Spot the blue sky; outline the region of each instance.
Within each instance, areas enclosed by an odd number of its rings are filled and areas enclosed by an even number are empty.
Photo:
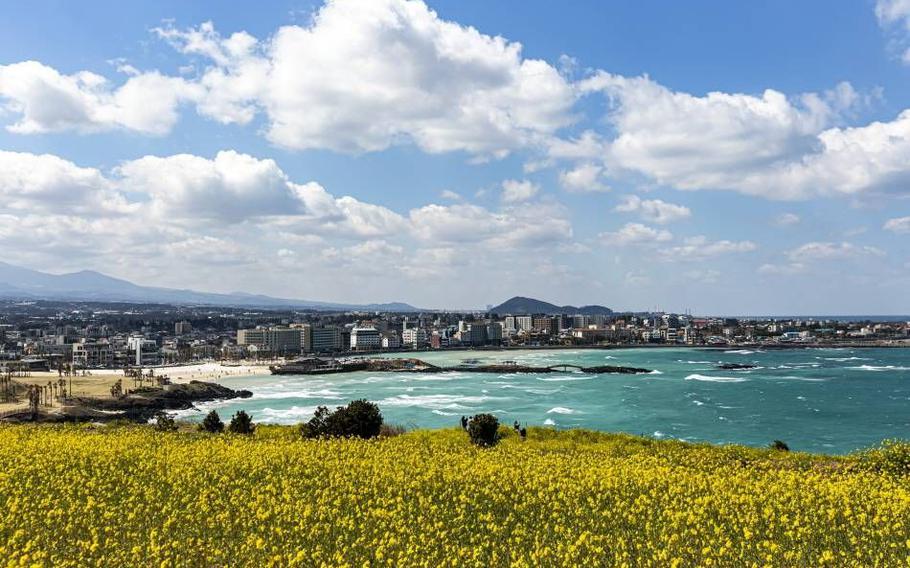
[[[657,308],[719,314],[910,313],[910,111],[910,1],[847,2],[677,3],[613,2],[431,2],[338,0],[333,2],[262,2],[253,11],[238,3],[35,2],[4,12],[0,37],[0,260],[56,272],[91,268],[146,284],[352,302],[399,300],[434,308],[476,307],[524,294],[560,303],[602,303],[618,309]]]

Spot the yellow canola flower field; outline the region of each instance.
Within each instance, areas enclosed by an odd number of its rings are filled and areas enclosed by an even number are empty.
[[[259,426],[254,437],[183,432],[157,432],[148,427],[2,426],[0,430],[0,562],[12,566],[619,566],[901,566],[910,564],[910,485],[906,444],[842,458],[725,446],[696,445],[582,431],[531,430],[527,442],[510,435],[493,449],[474,448],[460,430],[420,431],[378,440],[302,440],[294,428]]]

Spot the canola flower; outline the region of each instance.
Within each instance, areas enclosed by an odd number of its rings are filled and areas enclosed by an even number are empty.
[[[579,431],[558,432],[532,428],[527,442],[510,435],[494,449],[473,448],[460,430],[421,431],[379,440],[302,440],[292,428],[259,426],[254,437],[158,432],[146,427],[2,426],[0,430],[0,565],[15,566],[549,566],[890,566],[910,564],[910,483],[906,444],[842,459],[731,446],[721,447]]]

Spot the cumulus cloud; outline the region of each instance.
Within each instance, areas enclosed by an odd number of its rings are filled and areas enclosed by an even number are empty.
[[[411,210],[409,217],[414,234],[421,240],[436,243],[484,243],[494,248],[532,247],[563,243],[572,238],[572,227],[563,209],[558,206],[539,203],[515,205],[496,212],[471,204],[456,204],[447,206],[434,204]]]
[[[896,218],[890,219],[883,225],[883,229],[899,234],[910,234],[910,216],[906,217]]]
[[[502,201],[506,203],[517,203],[527,201],[536,196],[539,191],[539,186],[530,181],[526,180],[510,180],[502,181]]]
[[[128,203],[126,199],[98,169],[80,167],[71,162],[49,154],[38,155],[29,153],[0,151],[0,198],[4,209],[28,212],[58,212],[62,210],[75,214],[90,213],[95,216],[129,212],[136,207]]]
[[[770,88],[759,96],[714,92],[701,97],[671,90],[646,77],[626,77],[599,71],[579,84],[581,92],[603,92],[610,100],[612,108],[608,118],[616,133],[604,155],[610,167],[644,174],[662,184],[682,189],[730,189],[749,194],[782,199],[803,197],[826,189],[814,185],[822,171],[800,161],[815,156],[826,160],[844,146],[836,141],[841,129],[825,130],[861,101],[862,97],[846,82],[822,94],[810,93],[792,98]],[[857,188],[848,181],[834,185],[831,191],[850,192],[866,188],[869,182]],[[801,168],[813,171],[791,172],[792,179],[780,179],[785,172]]]
[[[181,102],[197,98],[201,92],[197,87],[181,78],[169,77],[156,72],[134,74],[121,87],[114,88],[103,76],[87,71],[67,75],[34,60],[0,66],[0,102],[5,110],[19,118],[6,128],[14,133],[29,134],[71,130],[90,132],[120,128],[153,135],[167,134],[178,119],[177,108]]]
[[[600,192],[608,190],[608,186],[603,182],[601,178],[604,168],[598,165],[591,163],[583,163],[570,170],[565,170],[559,173],[559,181],[563,188],[571,192],[585,193],[586,192]]]
[[[614,232],[608,232],[600,233],[599,238],[604,242],[608,244],[619,245],[632,245],[660,243],[670,241],[673,237],[671,233],[667,230],[657,229],[638,223],[628,223]]]
[[[210,63],[200,80],[208,95],[200,103],[200,112],[224,122],[248,122],[260,108],[268,117],[267,137],[276,144],[293,149],[326,148],[348,152],[379,151],[406,139],[414,142],[424,150],[433,153],[462,150],[475,154],[500,156],[539,139],[570,123],[575,92],[558,70],[544,61],[522,58],[520,44],[483,34],[475,29],[442,19],[421,1],[389,0],[330,0],[315,13],[309,26],[283,26],[269,39],[261,42],[242,31],[223,39],[210,23],[186,30],[160,29],[156,32],[185,53],[205,57]]]
[[[620,204],[614,208],[614,211],[621,212],[637,212],[646,220],[660,224],[665,224],[691,216],[691,210],[687,207],[662,201],[658,199],[650,200],[643,200],[639,197],[635,195],[626,195]]]

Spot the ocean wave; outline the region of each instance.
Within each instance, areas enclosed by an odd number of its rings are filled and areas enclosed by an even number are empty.
[[[816,357],[817,359],[821,359],[829,361],[842,362],[852,361],[857,360],[857,361],[862,360],[870,360],[869,358],[853,356],[848,357]]]
[[[742,377],[709,376],[698,374],[692,374],[685,377],[685,380],[691,380],[709,382],[724,382],[735,383],[748,381],[749,379]]]
[[[692,403],[698,406],[703,406],[705,403],[699,400],[692,400]]]
[[[729,354],[737,354],[742,355],[753,354],[756,352],[751,350],[745,349],[740,349],[738,350],[730,350],[724,351],[724,353]]]
[[[871,371],[875,372],[890,371],[906,371],[910,370],[910,367],[890,365],[878,366],[863,364],[865,365],[850,367],[846,367],[847,369],[854,370]]]
[[[663,372],[658,370],[653,370],[646,374],[656,375],[660,375],[664,373]]]
[[[547,411],[548,414],[552,413],[568,415],[569,414],[575,414],[579,412],[579,411],[570,408],[562,407],[554,407]]]
[[[275,423],[294,423],[306,420],[313,416],[318,406],[295,406],[285,409],[264,408],[254,413],[254,417],[258,422]]]
[[[280,391],[278,392],[254,392],[252,399],[284,399],[297,398],[306,399],[310,398],[335,400],[343,398],[342,393],[329,389],[321,389],[319,390]]]
[[[443,416],[456,416],[460,413],[454,412],[448,412],[441,410],[437,409],[433,409],[431,413]]]
[[[681,363],[692,364],[712,364],[715,362],[709,361],[703,361],[683,360],[676,360]]]
[[[469,410],[472,408],[464,405],[475,405],[494,400],[507,400],[509,398],[488,396],[469,396],[446,394],[410,396],[405,394],[387,398],[376,402],[381,407],[385,406],[394,407],[415,407],[426,408],[436,410]]]
[[[555,426],[556,424],[554,420],[548,418],[542,423],[545,425],[551,426]]]
[[[826,378],[808,377],[803,377],[792,375],[787,375],[785,376],[773,377],[773,379],[778,380],[792,380],[810,382],[825,382],[830,380]]]
[[[536,380],[540,381],[553,382],[576,381],[590,380],[594,378],[589,376],[582,376],[570,377],[536,377]]]

